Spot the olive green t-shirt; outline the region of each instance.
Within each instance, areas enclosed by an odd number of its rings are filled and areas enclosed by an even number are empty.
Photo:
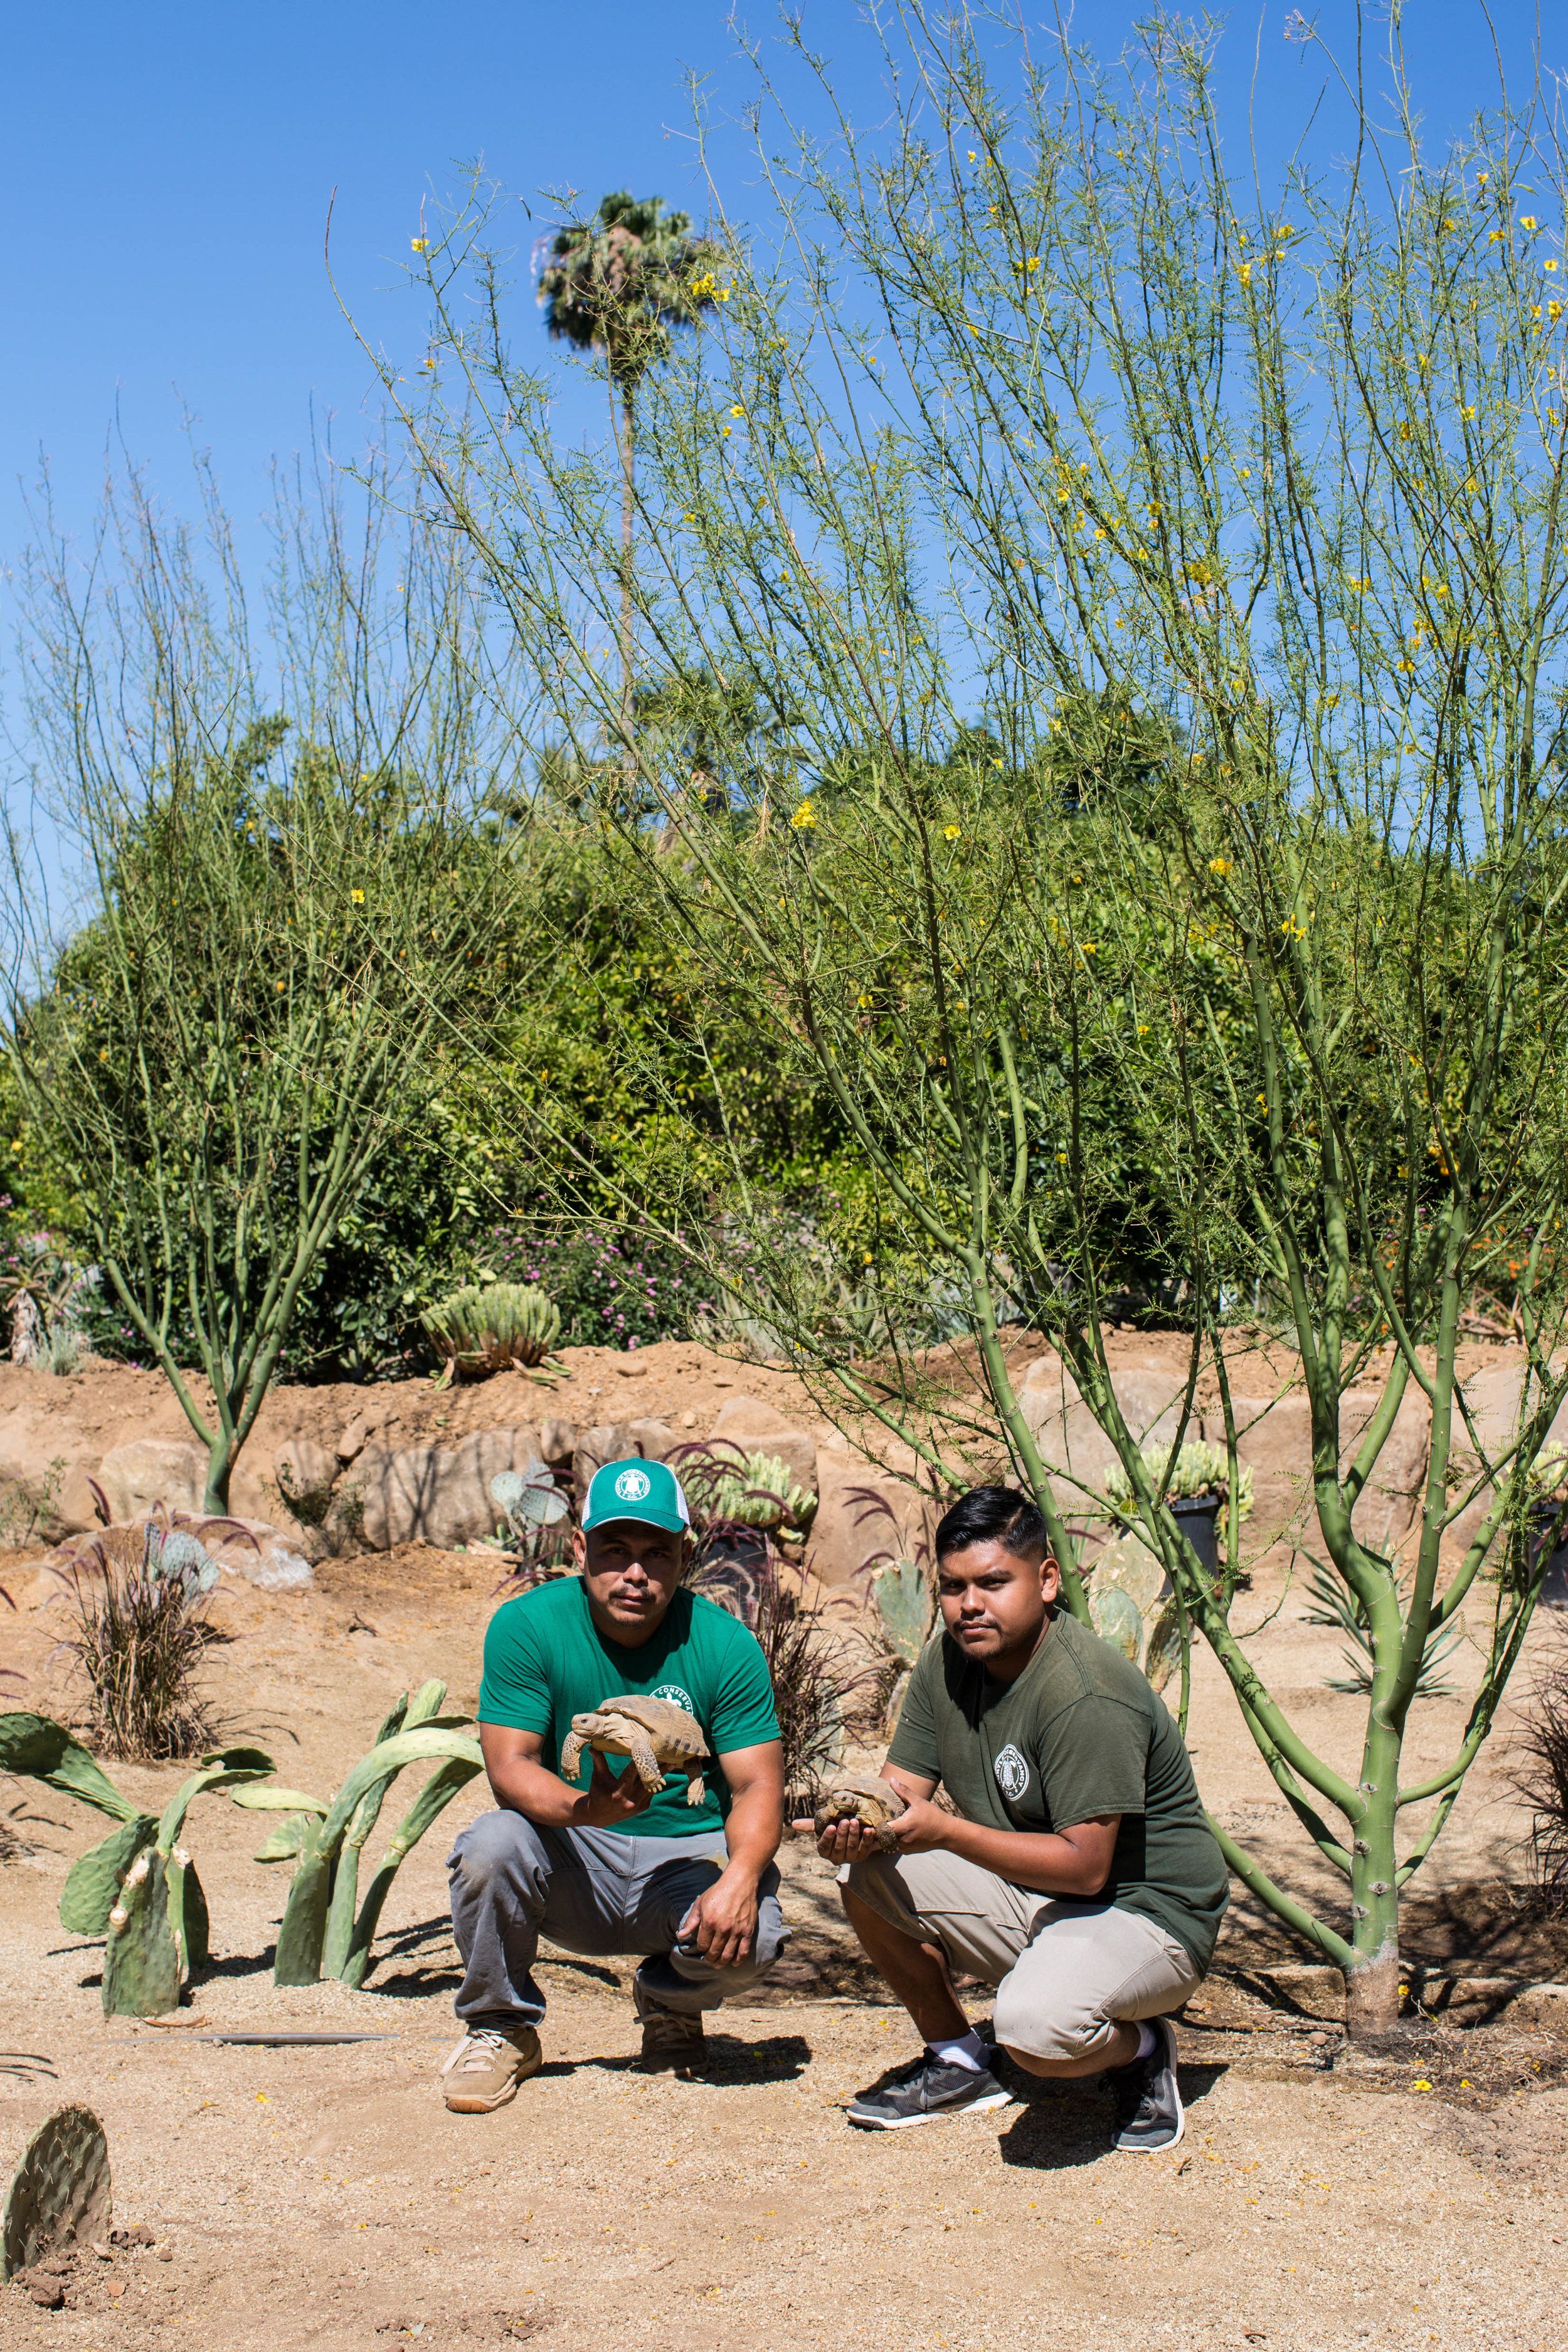
[[[911,1774],[941,1782],[964,1819],[999,1830],[1038,1833],[1064,1830],[1096,1816],[1121,1815],[1106,1894],[1112,1905],[1152,1919],[1180,1941],[1199,1969],[1207,1969],[1228,1897],[1228,1872],[1199,1800],[1189,1759],[1174,1721],[1136,1666],[1059,1608],[1030,1664],[1011,1685],[994,1682],[945,1634],[926,1646],[912,1673],[887,1760]]]
[[[560,1750],[575,1714],[595,1709],[611,1697],[632,1695],[673,1700],[699,1721],[714,1760],[704,1769],[705,1801],[689,1806],[685,1774],[667,1778],[665,1788],[628,1825],[628,1835],[678,1838],[710,1836],[722,1828],[731,1797],[717,1759],[723,1754],[780,1738],[767,1664],[757,1640],[732,1614],[702,1596],[678,1589],[663,1622],[643,1646],[626,1646],[603,1636],[594,1622],[580,1579],[573,1575],[548,1582],[505,1602],[491,1618],[486,1634],[478,1720],[541,1734],[545,1765],[559,1771]],[[593,1754],[584,1751],[575,1785],[586,1789],[592,1777]],[[612,1769],[633,1769],[611,1758]]]

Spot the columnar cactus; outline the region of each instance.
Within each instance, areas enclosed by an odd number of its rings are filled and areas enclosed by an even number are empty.
[[[421,1316],[422,1324],[446,1365],[445,1378],[481,1378],[513,1366],[525,1369],[543,1365],[560,1336],[562,1318],[546,1293],[536,1286],[507,1283],[468,1286]]]

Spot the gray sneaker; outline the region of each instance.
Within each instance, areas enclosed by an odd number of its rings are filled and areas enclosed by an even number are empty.
[[[1177,2080],[1177,2053],[1174,2029],[1169,2019],[1150,2020],[1156,2036],[1156,2046],[1147,2058],[1107,2074],[1115,2101],[1118,2128],[1113,2144],[1118,2150],[1131,2152],[1163,2152],[1175,2146],[1184,2136],[1185,2119]]]
[[[943,2063],[927,2050],[880,2089],[860,2093],[845,2111],[849,2124],[866,2129],[891,2129],[927,2123],[951,2116],[985,2111],[1009,2104],[1012,2095],[988,2068],[978,2071],[956,2064]]]
[[[683,2077],[700,2069],[708,2057],[704,2025],[700,2013],[688,2015],[662,2008],[634,1980],[634,2007],[643,2028],[639,2064],[647,2071],[668,2071]]]

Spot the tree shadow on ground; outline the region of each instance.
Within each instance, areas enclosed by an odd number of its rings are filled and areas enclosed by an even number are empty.
[[[1109,2095],[1098,2078],[1056,2084],[1024,2077],[1016,2068],[1007,2069],[1006,2082],[1023,2107],[999,2137],[997,2145],[1005,2165],[1037,2170],[1070,2169],[1094,2164],[1106,2155],[1111,2142],[1113,2111]],[[1205,2099],[1226,2069],[1225,2065],[1182,2065],[1181,2083],[1184,2104],[1189,2108]]]

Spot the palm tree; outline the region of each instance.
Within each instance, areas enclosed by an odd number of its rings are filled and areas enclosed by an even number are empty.
[[[721,296],[713,273],[720,249],[709,240],[693,235],[689,215],[665,211],[661,198],[636,200],[624,191],[606,194],[589,221],[563,226],[552,240],[539,274],[539,296],[550,336],[605,356],[623,474],[620,624],[623,722],[629,737],[633,716],[632,542],[635,505],[635,394],[645,372],[669,353],[674,328],[691,326]]]

